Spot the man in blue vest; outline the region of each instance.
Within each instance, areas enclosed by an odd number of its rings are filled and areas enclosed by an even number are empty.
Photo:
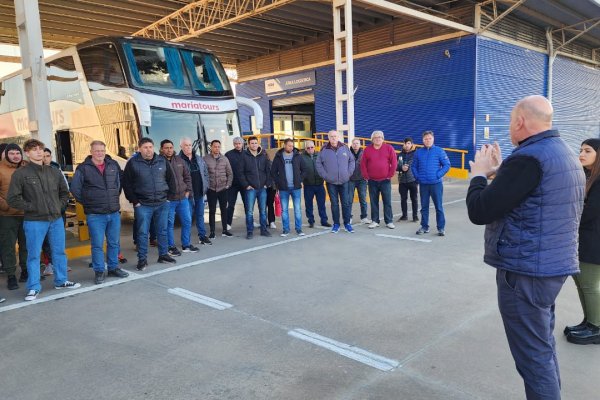
[[[517,370],[524,380],[527,399],[560,400],[560,378],[553,334],[555,300],[568,276],[579,272],[577,252],[578,228],[583,205],[585,178],[580,164],[575,154],[560,137],[558,131],[551,130],[553,109],[549,101],[541,96],[529,96],[518,102],[511,113],[510,130],[511,141],[516,147],[508,158],[502,162],[499,146],[484,145],[475,155],[475,161],[470,161],[472,177],[466,200],[470,220],[477,225],[486,225],[484,262],[497,269],[498,303],[510,349],[516,364]],[[496,178],[488,185],[488,180],[495,172]]]

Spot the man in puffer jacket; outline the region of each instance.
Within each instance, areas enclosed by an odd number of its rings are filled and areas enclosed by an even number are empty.
[[[340,136],[337,131],[333,130],[328,133],[329,141],[321,150],[318,157],[316,165],[317,171],[321,177],[325,180],[328,193],[330,198],[333,221],[332,233],[338,233],[340,226],[340,202],[342,209],[342,213],[345,230],[350,233],[353,233],[353,229],[350,223],[351,205],[348,199],[348,182],[355,169],[355,160],[347,146],[339,140]]]
[[[450,161],[445,151],[440,147],[434,145],[434,135],[432,131],[425,131],[423,134],[423,141],[424,147],[417,150],[411,166],[411,170],[420,187],[421,213],[421,228],[415,233],[418,235],[424,234],[429,232],[429,198],[433,200],[436,211],[436,223],[438,232],[438,236],[445,236],[445,217],[442,203],[443,201],[443,178],[450,169]]]
[[[210,153],[203,158],[207,166],[209,174],[209,188],[207,192],[207,197],[209,208],[209,220],[210,232],[209,239],[215,238],[215,224],[216,204],[218,200],[221,214],[222,237],[229,237],[234,236],[227,230],[227,223],[228,219],[227,212],[227,204],[228,190],[231,186],[233,181],[233,172],[228,158],[220,153],[221,143],[219,140],[213,140],[210,145]]]
[[[318,152],[315,151],[315,144],[312,140],[305,141],[305,150],[302,155],[305,166],[305,176],[303,182],[305,205],[305,212],[309,223],[309,227],[314,228],[315,220],[313,209],[313,198],[316,198],[319,217],[321,222],[321,226],[326,227],[331,227],[326,213],[325,202],[325,189],[323,185],[324,182],[316,170],[316,164],[318,157]]]

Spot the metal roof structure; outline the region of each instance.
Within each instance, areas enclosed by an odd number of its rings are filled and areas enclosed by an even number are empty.
[[[248,60],[332,38],[333,34],[332,4],[327,0],[82,0],[39,0],[40,14],[44,47],[61,49],[101,36],[143,35],[147,37],[177,41],[181,40],[207,48],[219,56],[224,64],[234,65]],[[471,7],[474,11],[476,3],[482,5],[488,24],[509,15],[541,29],[551,29],[556,46],[574,43],[593,49],[600,49],[600,3],[596,0],[487,0],[483,1],[465,0],[393,0],[392,3],[450,21],[464,23],[453,14],[453,10]],[[410,15],[392,14],[358,0],[353,1],[353,31],[357,33],[396,21],[415,21]],[[0,0],[0,43],[18,43],[13,0]]]

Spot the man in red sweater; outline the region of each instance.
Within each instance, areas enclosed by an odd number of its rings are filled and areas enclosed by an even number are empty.
[[[378,227],[380,222],[379,213],[379,195],[382,198],[384,211],[384,219],[386,226],[390,229],[394,229],[392,208],[391,201],[391,179],[394,175],[397,167],[397,159],[395,151],[391,145],[384,143],[384,133],[381,131],[374,131],[371,136],[371,140],[372,144],[366,147],[363,154],[361,166],[361,171],[364,178],[368,181],[368,185],[371,208],[371,216],[372,222],[369,226],[370,230]]]

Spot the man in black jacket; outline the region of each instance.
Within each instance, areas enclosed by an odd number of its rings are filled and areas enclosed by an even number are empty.
[[[305,212],[310,228],[314,228],[315,220],[313,209],[313,198],[316,198],[318,213],[320,218],[321,226],[326,227],[332,227],[328,220],[325,204],[326,195],[324,185],[324,181],[318,173],[316,169],[316,165],[318,154],[315,150],[315,143],[309,139],[305,143],[305,150],[302,155],[304,161],[304,165],[306,170],[303,182],[305,206]]]
[[[418,214],[418,185],[411,168],[415,153],[415,148],[413,140],[411,137],[405,137],[403,148],[398,158],[398,163],[397,167],[399,186],[399,191],[401,198],[401,206],[402,214],[398,221],[403,221],[408,220],[408,211],[407,207],[408,199],[408,194],[410,193],[413,217],[413,222],[419,221]]]
[[[169,210],[168,195],[175,195],[176,187],[174,174],[167,160],[162,156],[155,154],[153,140],[147,137],[140,139],[138,148],[139,154],[128,161],[123,176],[123,188],[127,199],[133,204],[136,222],[138,257],[137,269],[141,271],[147,267],[148,238],[151,218],[155,219],[157,233],[159,256],[158,263],[173,263],[177,262],[168,253],[167,227]]]
[[[239,168],[243,159],[243,140],[240,136],[233,139],[234,149],[228,151],[224,154],[229,160],[233,173],[233,182],[231,186],[228,190],[228,198],[227,221],[227,229],[230,230],[231,228],[233,216],[238,195],[238,193],[241,194],[241,198],[244,205],[244,209],[246,212],[246,200],[244,195],[245,189],[241,184],[238,174]]]
[[[305,168],[303,158],[298,151],[294,147],[293,140],[288,138],[284,142],[284,147],[277,152],[272,164],[271,173],[275,186],[279,191],[282,209],[282,219],[283,231],[281,235],[283,237],[287,236],[290,232],[289,213],[289,198],[291,195],[293,203],[295,228],[296,232],[299,236],[304,236],[302,229],[301,198],[302,186],[302,182],[304,178]]]
[[[90,236],[92,259],[92,267],[95,273],[95,284],[102,284],[105,279],[105,255],[103,249],[103,244],[105,237],[107,245],[106,262],[109,276],[123,278],[130,275],[119,267],[120,233],[121,224],[120,217],[120,210],[121,176],[122,172],[119,164],[106,154],[106,147],[104,142],[94,140],[90,145],[90,155],[76,169],[71,185],[71,191],[76,200],[83,205]]]
[[[238,168],[238,175],[241,185],[245,188],[246,204],[246,217],[247,239],[252,239],[253,235],[254,223],[253,213],[254,205],[257,199],[259,208],[260,220],[261,236],[271,237],[267,229],[266,202],[267,193],[266,189],[271,183],[270,171],[271,163],[265,151],[259,146],[257,138],[253,136],[248,139],[248,149],[243,152],[243,158]]]
[[[67,258],[65,252],[65,233],[64,222],[61,215],[62,208],[66,206],[69,196],[67,185],[60,171],[52,167],[43,164],[44,150],[44,144],[35,138],[25,141],[23,150],[31,163],[19,169],[13,174],[10,185],[7,200],[9,206],[19,210],[24,210],[24,219],[23,228],[25,233],[28,255],[27,264],[28,276],[26,301],[34,301],[41,290],[40,279],[40,254],[44,238],[48,235],[49,241],[52,249],[54,268],[54,284],[56,289],[72,289],[80,287],[79,283],[70,282],[67,278]]]

